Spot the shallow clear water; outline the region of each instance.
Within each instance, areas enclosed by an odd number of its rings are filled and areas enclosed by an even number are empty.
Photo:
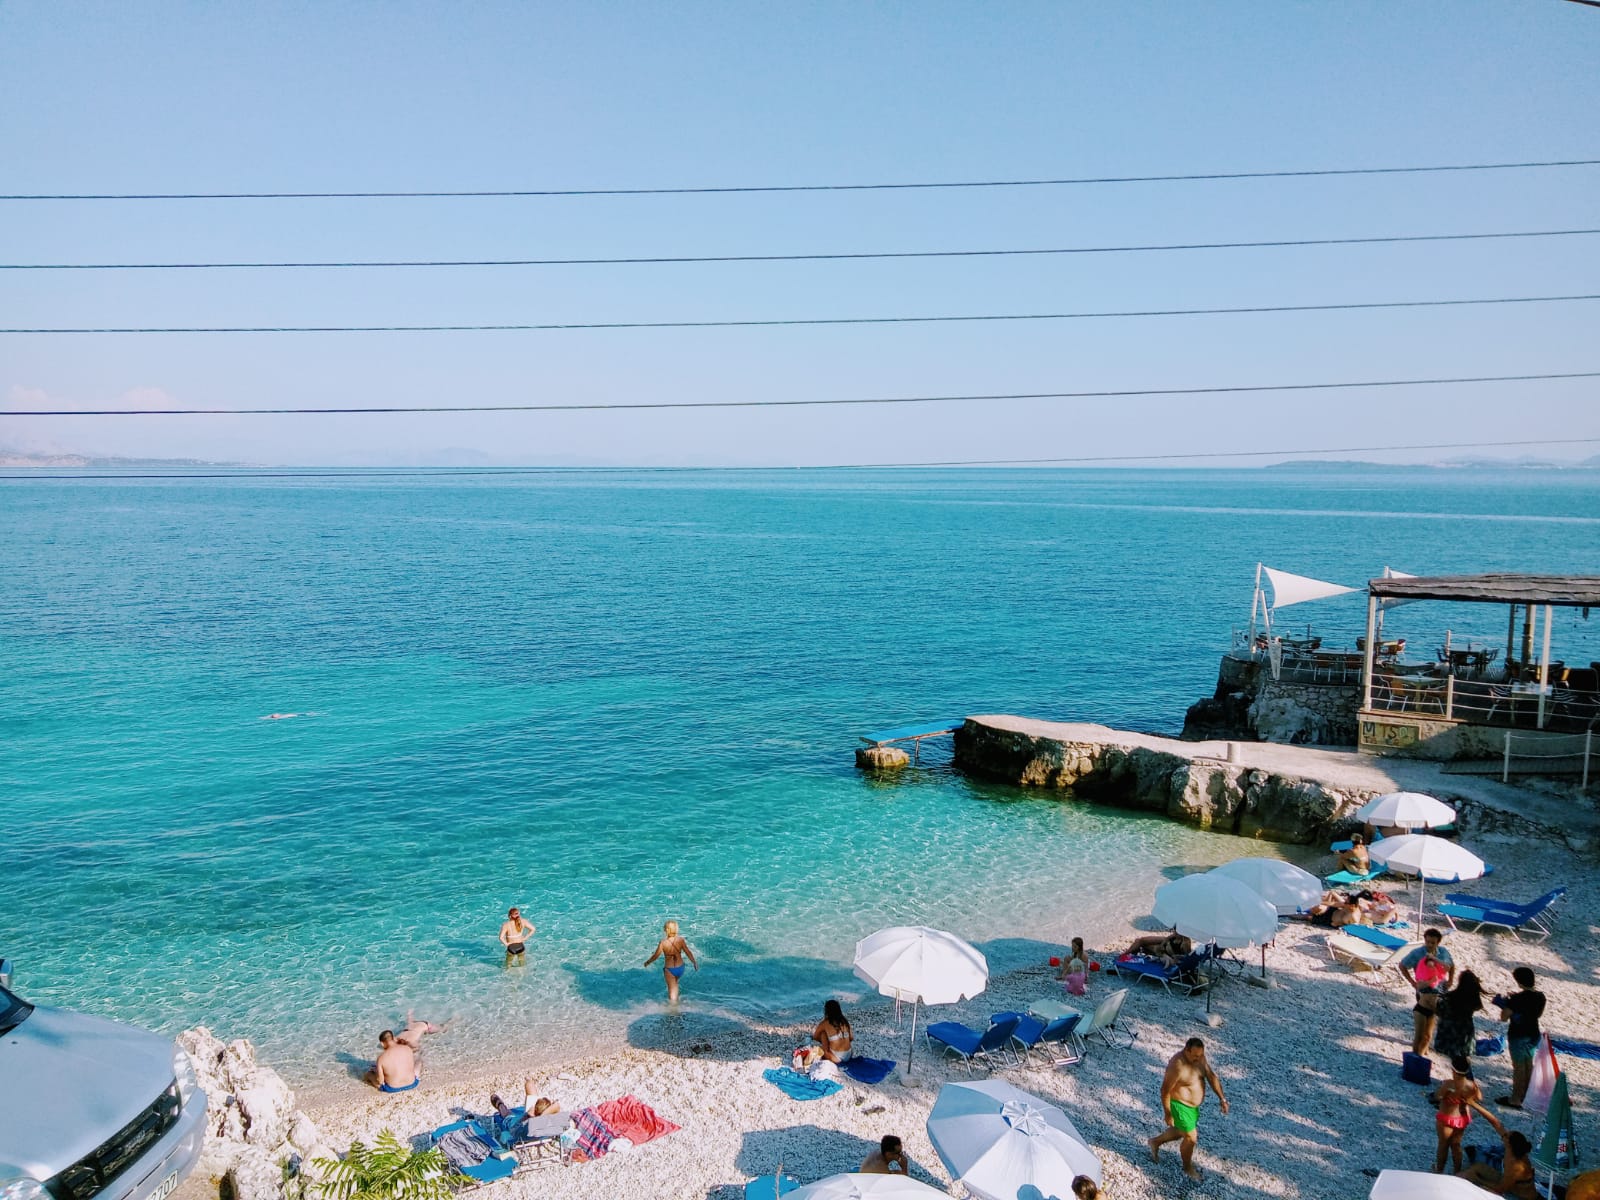
[[[738,1016],[781,1016],[860,989],[847,968],[854,940],[888,923],[925,921],[982,941],[1001,970],[1073,931],[1099,940],[1144,911],[1165,867],[1222,861],[1259,847],[1152,819],[975,783],[948,771],[942,749],[897,783],[873,782],[852,767],[857,735],[886,726],[996,711],[1176,732],[1187,704],[1210,692],[1230,628],[1247,620],[1255,562],[1355,584],[1389,566],[1420,573],[1509,569],[1598,573],[1600,476],[1591,472],[935,472],[554,474],[510,477],[102,480],[0,475],[0,534],[8,563],[0,613],[0,776],[8,838],[0,880],[0,943],[27,994],[173,1029],[200,1022],[255,1039],[298,1086],[323,1086],[368,1055],[375,1030],[408,1008],[465,1018],[433,1061],[459,1066],[509,1041],[536,1058],[615,1038],[661,1004],[660,971],[641,967],[666,917],[677,917],[706,963],[684,986],[693,1004]],[[1392,633],[1504,639],[1503,612],[1419,604],[1390,614]],[[538,925],[530,970],[502,971],[495,932],[513,902]],[[1365,603],[1353,596],[1286,611],[1335,642],[1359,632]],[[1555,631],[1571,662],[1599,656],[1594,628],[1565,613]]]

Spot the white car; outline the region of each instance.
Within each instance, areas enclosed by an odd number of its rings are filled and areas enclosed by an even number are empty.
[[[206,1100],[187,1055],[170,1039],[129,1025],[65,1010],[30,1005],[12,992],[10,965],[0,960],[0,1200],[164,1200],[193,1169],[204,1146]]]

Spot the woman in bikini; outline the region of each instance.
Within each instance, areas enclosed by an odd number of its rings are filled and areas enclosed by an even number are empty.
[[[684,970],[683,960],[686,956],[698,972],[698,962],[686,939],[680,935],[678,923],[673,919],[664,923],[664,936],[644,965],[649,966],[659,957],[664,960],[664,978],[667,989],[669,1003],[676,1004],[679,998],[679,982]]]
[[[1471,1060],[1457,1056],[1452,1062],[1452,1078],[1437,1089],[1438,1111],[1436,1118],[1437,1149],[1433,1173],[1443,1173],[1447,1157],[1451,1158],[1454,1172],[1461,1174],[1463,1157],[1462,1142],[1464,1134],[1472,1119],[1472,1108],[1494,1121],[1493,1115],[1481,1104],[1481,1091],[1469,1074]]]
[[[837,1000],[831,999],[825,1002],[823,1018],[815,1028],[811,1036],[812,1040],[820,1044],[822,1059],[835,1063],[841,1063],[851,1056],[853,1037],[851,1025]]]

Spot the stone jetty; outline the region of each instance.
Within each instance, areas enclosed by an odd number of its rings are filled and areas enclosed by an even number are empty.
[[[1351,826],[1351,813],[1371,797],[1394,790],[1421,790],[1454,804],[1479,830],[1497,828],[1550,837],[1578,850],[1593,848],[1598,827],[1593,806],[1473,777],[1445,775],[1436,763],[1368,757],[1351,750],[1250,742],[1194,742],[1113,729],[1099,724],[1049,722],[1008,715],[969,716],[955,734],[954,765],[971,775],[1015,785],[1055,790],[1069,797],[1160,814],[1201,828],[1288,843],[1315,844]]]

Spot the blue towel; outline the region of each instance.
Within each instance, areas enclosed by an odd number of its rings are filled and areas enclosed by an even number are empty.
[[[1593,1043],[1551,1037],[1550,1042],[1552,1049],[1558,1052],[1586,1059],[1600,1061],[1600,1045]]]
[[[846,1059],[841,1064],[841,1069],[855,1081],[865,1084],[876,1084],[881,1082],[891,1074],[897,1063],[893,1060],[881,1060],[858,1056]]]
[[[842,1085],[835,1081],[814,1080],[788,1067],[764,1070],[763,1077],[791,1098],[800,1101],[818,1100],[842,1090]]]

